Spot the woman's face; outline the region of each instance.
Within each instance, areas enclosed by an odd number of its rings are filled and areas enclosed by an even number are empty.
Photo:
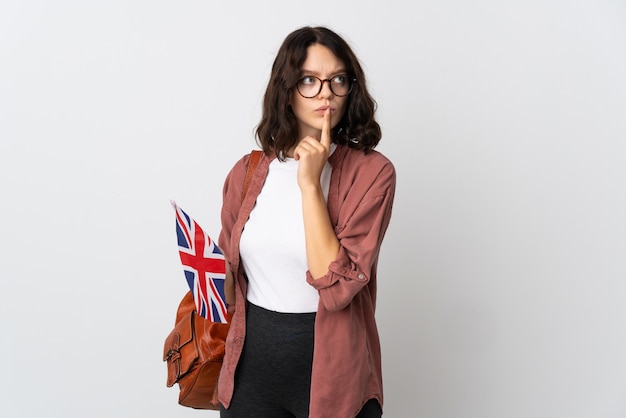
[[[330,82],[323,82],[321,91],[312,98],[305,98],[295,88],[291,97],[291,106],[298,121],[300,137],[311,136],[320,139],[324,113],[327,107],[331,107],[331,129],[336,126],[343,116],[348,99],[347,95],[343,97],[336,96],[330,88]],[[322,80],[331,79],[335,76],[345,74],[346,70],[345,65],[326,47],[319,44],[313,44],[307,48],[307,57],[303,64],[301,76],[314,76]],[[312,77],[310,80],[316,81]]]

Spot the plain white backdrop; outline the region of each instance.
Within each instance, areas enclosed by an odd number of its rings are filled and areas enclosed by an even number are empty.
[[[162,359],[163,341],[173,325],[176,307],[186,288],[176,249],[173,212],[168,201],[173,198],[214,236],[218,235],[222,181],[234,162],[255,146],[252,132],[260,116],[261,99],[274,55],[286,34],[303,25],[326,25],[345,36],[363,62],[384,134],[379,149],[395,163],[399,179],[394,214],[381,254],[377,316],[382,338],[386,418],[626,418],[626,4],[623,0],[327,1],[34,1],[0,0],[0,415],[4,417],[218,417],[216,412],[190,410],[177,405],[178,388],[165,388],[166,369]]]

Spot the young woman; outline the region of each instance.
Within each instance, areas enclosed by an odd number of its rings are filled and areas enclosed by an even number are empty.
[[[223,193],[222,226],[219,242],[232,272],[227,278],[227,302],[234,313],[227,341],[226,353],[219,382],[221,417],[233,418],[368,418],[381,416],[383,400],[380,344],[375,319],[377,262],[382,241],[390,219],[395,189],[395,169],[388,159],[374,149],[382,136],[374,116],[376,104],[367,90],[365,76],[357,58],[345,40],[325,27],[303,27],[287,35],[275,59],[264,98],[262,118],[255,133],[263,154],[243,202],[240,198],[250,154],[236,163],[226,178]]]

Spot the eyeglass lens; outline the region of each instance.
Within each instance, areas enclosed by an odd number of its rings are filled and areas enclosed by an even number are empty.
[[[352,86],[352,81],[347,75],[343,74],[341,75],[337,75],[329,79],[323,80],[314,76],[305,76],[300,79],[297,84],[297,89],[302,96],[306,98],[312,98],[316,96],[321,92],[324,82],[328,82],[330,89],[334,95],[341,97],[350,93]]]

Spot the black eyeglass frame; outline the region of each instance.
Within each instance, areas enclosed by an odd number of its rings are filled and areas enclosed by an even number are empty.
[[[347,74],[338,74],[329,79],[322,79],[318,77],[311,75],[304,76],[298,79],[295,85],[296,89],[301,96],[308,99],[313,98],[319,95],[323,88],[325,82],[329,82],[329,87],[331,91],[335,96],[340,97],[345,97],[349,95],[353,89],[355,84],[358,80],[354,77],[351,77]],[[311,96],[306,96],[300,91],[299,87],[300,81],[306,78],[314,78],[321,82],[317,93]],[[349,79],[350,84],[349,89],[347,93],[342,95],[338,94],[333,90],[332,85],[332,79],[333,79],[339,76],[344,76]]]

